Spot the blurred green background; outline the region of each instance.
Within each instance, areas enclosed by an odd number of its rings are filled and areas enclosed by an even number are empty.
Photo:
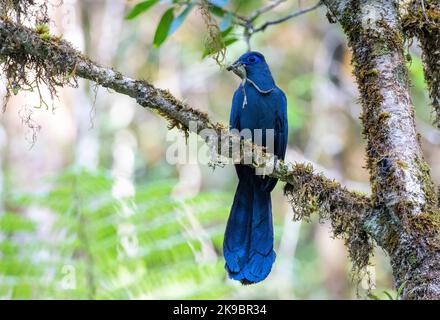
[[[215,168],[196,163],[170,164],[165,159],[171,144],[185,145],[185,137],[175,129],[168,131],[166,122],[158,116],[141,108],[131,99],[80,80],[79,88],[60,88],[57,98],[52,101],[47,91],[43,93],[50,110],[38,109],[38,94],[24,91],[11,98],[5,111],[0,117],[0,298],[13,299],[341,299],[366,298],[365,286],[352,281],[346,249],[340,240],[332,239],[329,225],[315,220],[308,222],[293,222],[291,209],[282,194],[282,184],[278,185],[272,196],[274,217],[277,259],[272,272],[266,281],[246,287],[227,279],[221,250],[224,230],[237,181],[233,167]],[[288,161],[312,162],[317,170],[340,181],[351,189],[369,192],[368,176],[364,166],[364,145],[359,117],[361,111],[345,38],[338,25],[328,23],[323,7],[313,12],[276,26],[254,36],[251,47],[264,53],[279,87],[285,91],[288,98],[289,132]],[[148,11],[131,20],[123,19],[138,1],[108,0],[64,0],[50,5],[51,33],[60,35],[93,59],[135,78],[146,79],[158,87],[170,90],[176,97],[209,114],[213,120],[227,123],[232,95],[240,81],[209,58],[202,59],[207,35],[206,27],[196,6],[178,30],[158,48],[152,44],[156,28],[163,13],[172,5],[171,1],[160,1]],[[422,144],[435,181],[440,183],[440,136],[431,125],[432,118],[426,93],[419,50],[415,42],[408,50],[413,59],[408,62],[412,83],[412,92]],[[386,298],[384,291],[393,292],[391,271],[387,258],[381,250],[377,250],[371,267],[377,297]],[[225,63],[232,62],[246,50],[241,28],[234,28],[229,36],[238,39],[228,47]],[[314,1],[288,1],[259,20],[272,19],[314,4]],[[229,9],[246,15],[268,1],[224,1]],[[0,86],[0,95],[5,95],[4,86]],[[195,156],[187,149],[189,159]]]

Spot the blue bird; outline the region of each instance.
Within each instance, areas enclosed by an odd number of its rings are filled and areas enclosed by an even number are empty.
[[[276,256],[273,246],[274,239],[272,217],[271,192],[277,183],[277,179],[255,174],[255,169],[241,164],[236,164],[235,167],[239,180],[226,228],[223,246],[223,253],[226,262],[225,266],[230,278],[237,280],[244,284],[250,284],[259,282],[265,279],[270,272]],[[238,129],[243,139],[251,139],[255,143],[266,147],[280,159],[284,159],[285,155],[288,135],[287,110],[287,104],[285,94],[276,85],[263,55],[258,52],[246,52],[237,61],[226,69],[232,71],[242,78],[242,82],[233,96],[230,118],[230,129]],[[266,141],[266,131],[270,132],[270,128],[274,134],[273,139]],[[256,134],[259,130],[262,134],[262,139],[257,139]],[[250,129],[251,134],[244,134],[245,129]],[[269,145],[271,140],[273,145]]]

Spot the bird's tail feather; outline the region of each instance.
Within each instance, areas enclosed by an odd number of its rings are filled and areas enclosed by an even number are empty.
[[[270,272],[276,256],[273,247],[273,233],[272,216],[270,192],[264,190],[261,179],[254,176],[249,179],[240,179],[236,192],[227,225],[223,248],[224,255],[226,262],[225,268],[232,279],[240,281],[245,284],[255,283],[264,280]]]

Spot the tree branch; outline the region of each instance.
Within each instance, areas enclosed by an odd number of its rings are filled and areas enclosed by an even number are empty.
[[[244,28],[244,36],[249,52],[251,49],[250,40],[254,34],[260,32],[264,31],[269,26],[278,24],[307,13],[316,9],[324,3],[321,0],[317,3],[311,7],[294,12],[286,16],[276,20],[268,21],[259,27],[255,27],[254,23],[257,18],[261,15],[265,13],[270,11],[281,4],[287,0],[275,0],[270,3],[257,9],[253,13],[248,16],[241,16],[229,11],[226,11],[233,15],[236,23]]]
[[[265,22],[264,24],[259,27],[254,29],[252,33],[255,33],[263,31],[269,26],[282,23],[286,21],[312,11],[316,9],[322,5],[322,1],[319,1],[319,2],[312,6],[292,13],[286,16],[279,19],[274,20]]]
[[[272,10],[287,0],[273,0],[273,1],[261,7],[256,10],[250,15],[248,19],[249,21],[253,21],[257,19],[260,15]]]

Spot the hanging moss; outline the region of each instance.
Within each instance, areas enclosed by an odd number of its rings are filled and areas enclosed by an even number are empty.
[[[343,239],[348,249],[349,256],[353,265],[353,273],[359,281],[364,274],[369,263],[370,258],[373,253],[373,245],[371,239],[365,230],[363,218],[366,218],[366,211],[369,206],[369,200],[364,194],[349,192],[338,183],[323,176],[315,174],[311,165],[295,164],[290,174],[291,180],[284,188],[284,192],[293,209],[295,220],[310,220],[311,215],[318,214],[321,220],[330,220],[334,236]]]
[[[0,4],[2,8],[3,15],[0,19],[9,34],[8,36],[0,37],[0,55],[3,59],[0,67],[8,82],[7,91],[7,96],[18,94],[21,91],[33,91],[38,93],[40,98],[40,107],[44,106],[48,109],[48,104],[43,100],[40,87],[45,86],[48,88],[53,100],[57,93],[56,87],[67,85],[75,87],[77,85],[75,77],[71,74],[66,65],[72,65],[71,61],[67,55],[63,54],[63,50],[56,50],[60,47],[68,47],[65,42],[58,37],[53,42],[49,32],[47,10],[45,5],[37,7],[33,6],[34,1],[16,1],[12,2],[3,0]],[[35,32],[36,37],[28,37],[22,42],[23,50],[17,50],[17,44],[21,41],[15,41],[15,39],[21,39],[24,35],[23,31]],[[44,56],[29,55],[25,49],[33,46],[38,47]],[[12,22],[17,19],[26,20],[35,26],[33,30]],[[39,45],[38,39],[45,40],[45,47]],[[8,54],[9,50],[13,50],[15,54]],[[45,58],[50,57],[50,60]]]
[[[202,0],[199,5],[199,10],[205,24],[207,31],[207,35],[205,41],[205,52],[213,58],[220,67],[224,66],[224,61],[226,57],[226,46],[219,27],[216,21],[212,16],[210,10],[211,4],[206,0]]]
[[[424,4],[425,10],[423,10],[419,0],[414,0],[409,3],[407,12],[402,19],[402,27],[407,38],[416,37],[419,39],[422,50],[422,58],[424,66],[424,76],[428,87],[433,109],[435,114],[434,122],[440,129],[440,67],[438,63],[440,59],[440,3],[436,0],[424,0]]]

